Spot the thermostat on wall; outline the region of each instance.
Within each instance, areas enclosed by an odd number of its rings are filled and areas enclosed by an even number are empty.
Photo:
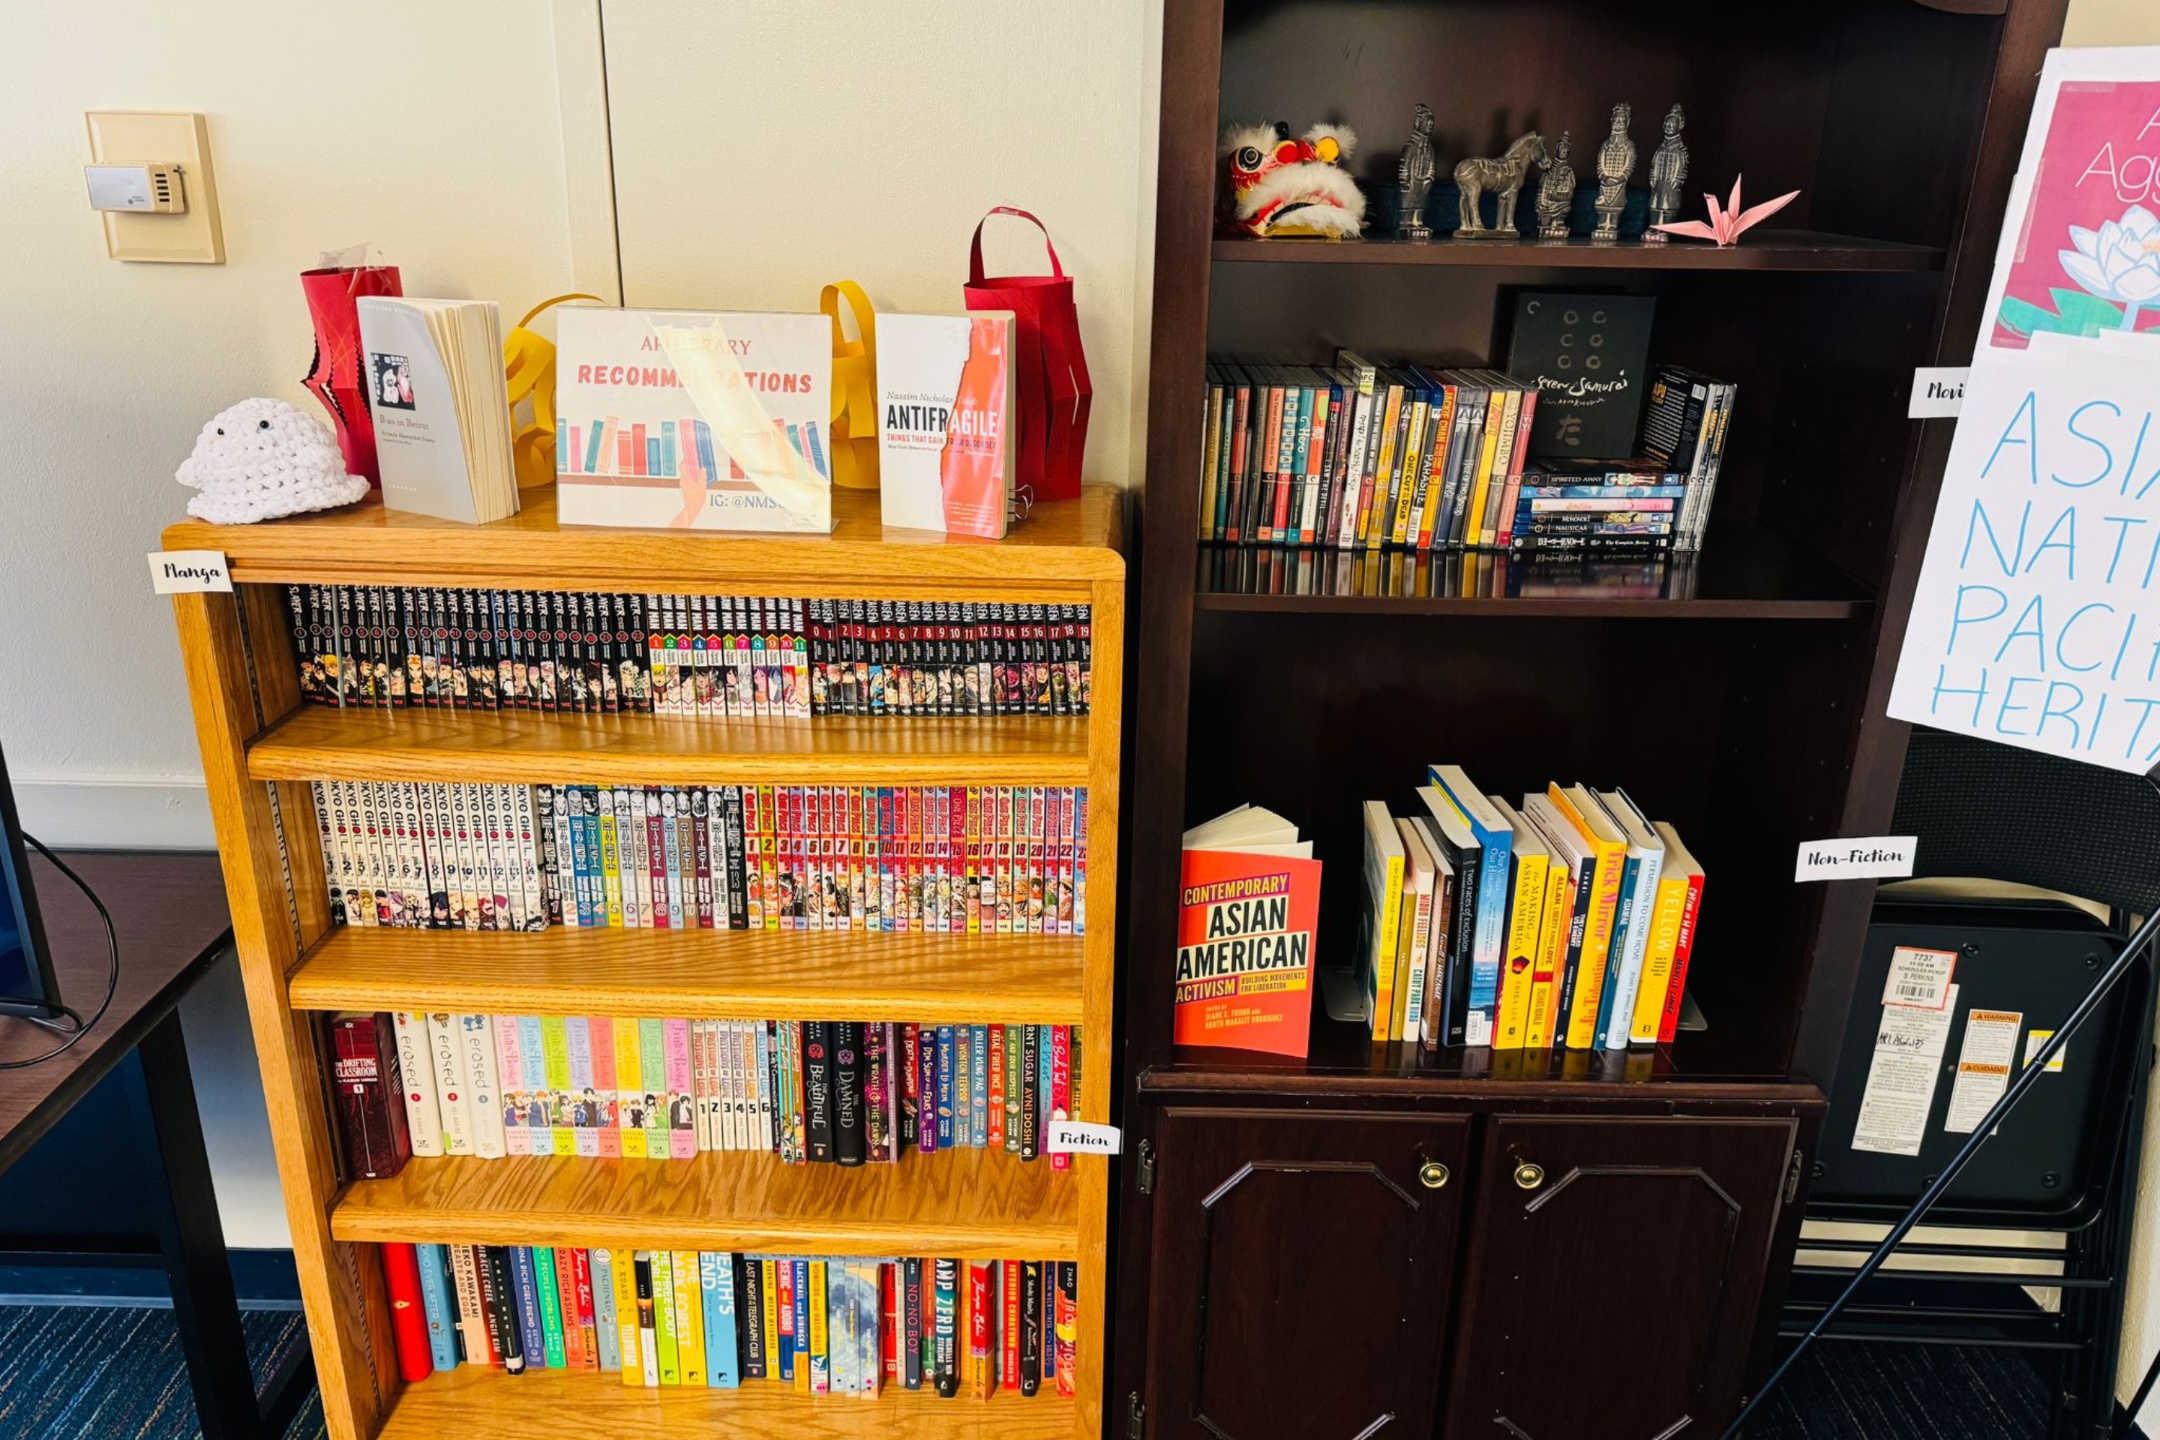
[[[184,213],[187,207],[181,167],[175,164],[91,164],[84,167],[92,209],[136,213]]]

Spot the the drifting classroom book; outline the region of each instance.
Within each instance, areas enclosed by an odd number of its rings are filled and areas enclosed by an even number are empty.
[[[563,524],[826,533],[832,528],[829,446],[831,359],[829,322],[821,315],[646,311],[567,306],[558,319],[558,517]]]

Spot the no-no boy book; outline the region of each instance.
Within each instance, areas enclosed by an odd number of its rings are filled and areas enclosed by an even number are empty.
[[[821,315],[638,311],[572,306],[559,311],[557,387],[558,517],[565,524],[751,531],[830,532],[832,524],[827,430],[831,419],[830,323]]]

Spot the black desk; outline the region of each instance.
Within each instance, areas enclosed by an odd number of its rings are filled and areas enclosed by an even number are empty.
[[[0,1070],[0,1172],[9,1168],[101,1082],[113,1077],[125,1097],[122,1145],[129,1147],[141,1173],[155,1178],[138,1199],[151,1231],[140,1235],[0,1234],[0,1262],[162,1269],[167,1277],[204,1440],[273,1440],[283,1434],[308,1391],[313,1369],[305,1342],[281,1365],[258,1402],[214,1194],[178,1010],[179,1003],[229,950],[230,928],[219,861],[213,854],[68,852],[61,857],[95,890],[112,915],[120,947],[120,979],[112,1004],[88,1036],[61,1056],[24,1070]],[[62,999],[87,1016],[103,994],[109,972],[108,946],[96,912],[72,882],[33,854],[32,879],[50,941]],[[27,1058],[53,1046],[55,1037],[22,1021],[0,1018],[0,1061]]]

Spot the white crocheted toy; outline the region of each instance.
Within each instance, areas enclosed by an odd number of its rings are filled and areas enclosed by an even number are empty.
[[[227,408],[205,425],[190,456],[175,473],[178,482],[201,492],[187,503],[190,515],[215,524],[237,524],[338,507],[363,498],[371,488],[366,478],[346,474],[340,450],[325,424],[277,399],[251,398]]]

